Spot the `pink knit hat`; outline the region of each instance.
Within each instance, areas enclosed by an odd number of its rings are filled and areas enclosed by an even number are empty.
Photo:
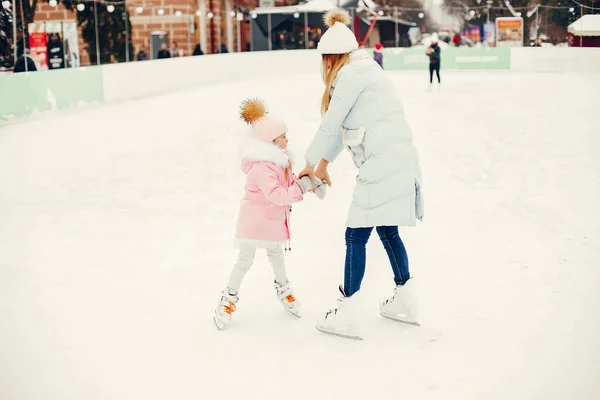
[[[250,124],[255,135],[260,140],[266,142],[270,142],[288,131],[287,125],[280,119],[266,115],[267,113],[264,102],[258,99],[249,99],[242,102],[240,114],[243,120]]]

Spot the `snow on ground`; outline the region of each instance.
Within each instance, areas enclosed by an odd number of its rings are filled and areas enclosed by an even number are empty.
[[[4,128],[0,133],[0,396],[1,400],[232,399],[597,399],[600,394],[600,294],[600,212],[600,141],[596,100],[600,75],[481,72],[443,72],[443,89],[427,91],[426,72],[390,73],[404,103],[420,154],[425,180],[426,220],[415,229],[401,229],[421,292],[422,328],[401,325],[378,316],[377,302],[393,290],[392,272],[375,233],[369,245],[367,272],[362,291],[363,343],[321,334],[313,328],[316,316],[334,304],[343,271],[345,217],[356,172],[347,154],[329,168],[334,183],[324,203],[311,198],[293,208],[293,253],[287,257],[289,275],[305,310],[302,320],[286,314],[276,300],[267,258],[261,254],[244,283],[234,322],[227,331],[216,331],[211,316],[236,256],[231,244],[244,178],[236,161],[237,139],[242,127],[236,116],[239,102],[248,95],[265,97],[274,113],[285,118],[301,170],[302,153],[317,128],[321,83],[316,75],[254,80],[196,88],[147,99],[64,113]]]

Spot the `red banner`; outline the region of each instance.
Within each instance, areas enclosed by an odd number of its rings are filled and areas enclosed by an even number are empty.
[[[34,61],[38,70],[48,70],[47,43],[44,22],[38,23],[33,23],[29,24],[29,40],[30,56]]]

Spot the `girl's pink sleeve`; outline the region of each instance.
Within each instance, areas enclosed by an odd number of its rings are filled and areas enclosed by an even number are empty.
[[[276,172],[264,164],[258,164],[253,166],[249,174],[263,194],[273,203],[281,206],[284,205],[289,205],[303,200],[303,195],[299,185],[294,182],[289,188],[287,188],[280,184]]]

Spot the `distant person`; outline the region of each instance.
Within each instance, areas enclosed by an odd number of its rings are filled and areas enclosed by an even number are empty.
[[[434,83],[433,82],[433,75],[434,71],[436,72],[438,83],[441,83],[440,75],[441,57],[441,49],[438,44],[438,34],[434,33],[431,39],[431,45],[427,48],[426,53],[429,58],[430,62],[429,68],[430,76],[430,84]]]
[[[145,61],[149,59],[148,55],[145,50],[144,48],[140,48],[139,52],[137,53],[136,60],[139,61]]]
[[[459,47],[461,43],[461,36],[457,33],[456,32],[453,38],[453,42],[456,47]]]
[[[158,59],[164,59],[171,58],[171,55],[167,47],[167,45],[166,43],[162,43],[159,51],[158,52]]]
[[[199,56],[204,54],[201,48],[200,44],[197,44],[193,52],[193,56]]]
[[[178,44],[175,40],[173,43],[173,47],[171,50],[171,57],[182,57],[183,55],[183,50],[179,48],[178,49]]]
[[[37,68],[33,59],[29,55],[29,49],[26,49],[24,53],[18,58],[13,70],[13,73],[30,72],[37,71]]]
[[[382,51],[383,47],[381,43],[377,43],[375,46],[374,51],[374,60],[379,64],[382,69],[383,67],[383,55]]]
[[[225,44],[223,42],[220,47],[220,53],[228,53],[228,50]]]

